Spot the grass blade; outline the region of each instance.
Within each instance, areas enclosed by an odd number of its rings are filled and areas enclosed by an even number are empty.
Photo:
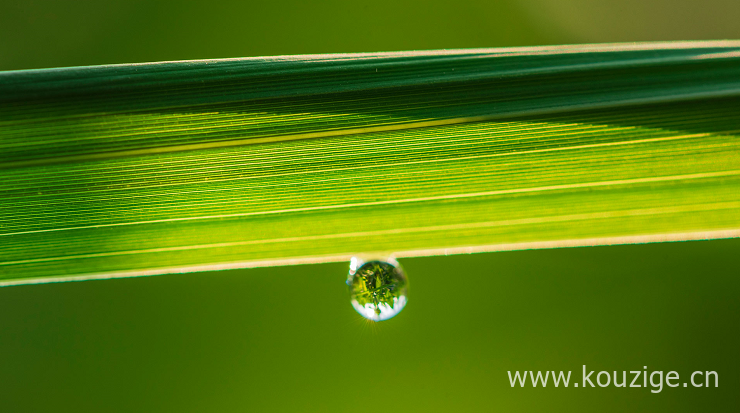
[[[339,260],[359,252],[386,251],[405,256],[561,246],[732,237],[740,235],[740,42],[727,41],[311,56],[185,62],[0,72],[0,281],[3,285]]]

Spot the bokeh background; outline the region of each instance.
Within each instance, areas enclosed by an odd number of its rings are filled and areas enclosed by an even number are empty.
[[[352,309],[344,282],[348,264],[313,265],[0,288],[0,404],[4,412],[479,412],[732,412],[740,402],[740,331],[740,280],[737,263],[740,240],[693,242],[510,252],[402,260],[410,280],[409,305],[395,318],[376,324],[365,321]],[[655,395],[647,388],[556,388],[510,388],[507,371],[570,370],[579,382],[583,364],[596,371],[677,371],[685,382],[694,370],[719,372],[719,388],[666,387]]]
[[[462,0],[455,1],[433,0],[329,0],[316,2],[295,0],[232,0],[210,1],[174,0],[1,0],[0,5],[0,70],[172,60],[314,53],[355,52],[607,42],[719,39],[740,39],[740,2],[733,0]]]
[[[351,309],[345,285],[346,263],[0,288],[0,412],[237,412],[520,411],[524,412],[733,411],[740,403],[740,276],[740,239],[677,243],[526,251],[402,260],[410,278],[410,304],[397,318],[376,325],[365,321]],[[171,60],[289,54],[635,41],[740,38],[740,2],[723,0],[696,1],[676,0],[391,1],[174,1],[114,0],[104,1],[2,0],[0,7],[0,70]],[[719,372],[719,388],[667,388],[657,395],[646,389],[510,388],[507,370],[571,370],[578,380],[583,363],[593,370],[676,370],[686,379],[694,369]]]

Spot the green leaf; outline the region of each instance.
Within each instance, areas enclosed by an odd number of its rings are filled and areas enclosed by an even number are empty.
[[[399,257],[535,248],[730,237],[740,236],[740,42],[724,41],[274,57],[0,72],[0,284],[4,285],[344,260],[357,253],[390,252]]]

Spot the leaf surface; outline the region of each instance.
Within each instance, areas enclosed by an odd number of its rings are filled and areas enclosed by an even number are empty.
[[[387,252],[399,257],[528,248],[733,237],[740,232],[740,42],[724,41],[307,56],[143,64],[0,72],[0,281],[3,285],[342,260],[358,253]]]

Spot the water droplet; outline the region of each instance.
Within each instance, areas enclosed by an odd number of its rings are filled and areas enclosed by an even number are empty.
[[[393,258],[364,260],[353,256],[350,263],[350,270],[347,282],[349,286],[352,304],[356,311],[366,318],[373,321],[382,321],[394,317],[403,309],[407,301],[408,280],[401,267]]]

